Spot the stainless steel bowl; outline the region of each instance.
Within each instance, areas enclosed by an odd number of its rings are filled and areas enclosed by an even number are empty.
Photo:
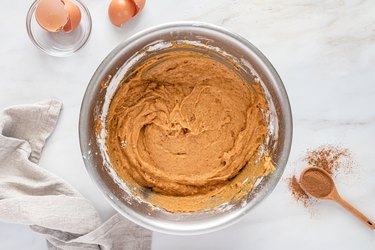
[[[94,74],[88,86],[82,102],[79,127],[80,145],[84,161],[88,172],[108,201],[118,212],[130,220],[148,229],[165,233],[184,235],[205,233],[221,229],[236,222],[271,193],[280,179],[287,163],[292,141],[292,118],[290,106],[286,91],[280,78],[273,66],[259,50],[245,39],[222,28],[208,24],[193,22],[178,22],[159,26],[145,30],[133,36],[113,50],[104,60]],[[251,80],[255,76],[260,80],[267,95],[270,108],[270,125],[271,135],[267,144],[268,150],[276,166],[276,170],[271,174],[258,182],[252,191],[227,209],[216,209],[209,211],[190,213],[170,213],[161,209],[155,209],[136,199],[122,188],[112,176],[105,165],[104,157],[100,150],[95,131],[95,122],[102,109],[107,89],[102,87],[102,83],[108,81],[108,76],[121,77],[119,70],[128,64],[130,59],[135,55],[151,44],[156,45],[160,42],[180,41],[182,40],[205,44],[218,48],[238,60],[243,75]]]

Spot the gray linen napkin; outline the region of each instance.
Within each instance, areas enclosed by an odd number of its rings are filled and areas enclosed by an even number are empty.
[[[37,165],[46,140],[55,127],[62,105],[57,99],[30,105],[11,106],[0,113],[0,220],[5,222],[30,225],[33,230],[46,236],[49,249],[66,249],[70,250],[91,249],[150,249],[151,241],[151,232],[134,224],[117,214],[103,224],[96,210],[89,201],[70,185],[63,180]]]

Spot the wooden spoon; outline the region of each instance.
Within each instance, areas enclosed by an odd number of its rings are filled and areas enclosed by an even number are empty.
[[[320,168],[314,167],[310,167],[305,169],[302,173],[300,177],[300,183],[303,190],[308,194],[318,199],[332,200],[337,202],[359,219],[364,223],[371,229],[375,229],[375,223],[369,219],[364,215],[343,199],[341,197],[337,191],[335,184],[332,178],[329,173],[324,170]]]

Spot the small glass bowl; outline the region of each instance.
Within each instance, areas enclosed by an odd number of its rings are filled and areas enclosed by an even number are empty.
[[[64,31],[56,32],[49,32],[43,29],[38,23],[35,17],[35,11],[39,0],[36,0],[30,7],[27,15],[26,22],[27,31],[30,38],[34,45],[44,52],[52,56],[63,57],[71,55],[83,47],[86,43],[91,34],[92,22],[91,17],[89,11],[85,5],[79,0],[69,0],[77,5],[81,12],[81,20],[79,26],[73,31],[69,33],[65,33]]]

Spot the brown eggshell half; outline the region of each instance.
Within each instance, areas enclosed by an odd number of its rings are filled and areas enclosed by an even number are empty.
[[[133,1],[137,8],[136,12],[134,16],[140,13],[143,9],[145,5],[146,1],[147,0],[133,0]]]
[[[81,19],[81,12],[78,6],[72,2],[68,0],[62,0],[65,4],[65,9],[68,13],[69,17],[68,21],[64,27],[63,26],[64,31],[68,33],[73,31],[74,30],[79,26]]]
[[[64,3],[60,0],[40,0],[36,8],[35,13],[35,17],[38,23],[41,27],[47,31],[52,32],[56,32],[61,30],[64,25],[68,22],[69,17],[67,11],[65,10]]]
[[[116,26],[120,27],[125,23],[131,19],[136,13],[136,8],[137,8],[135,4],[132,0],[112,0],[109,6],[108,13],[111,22]]]

